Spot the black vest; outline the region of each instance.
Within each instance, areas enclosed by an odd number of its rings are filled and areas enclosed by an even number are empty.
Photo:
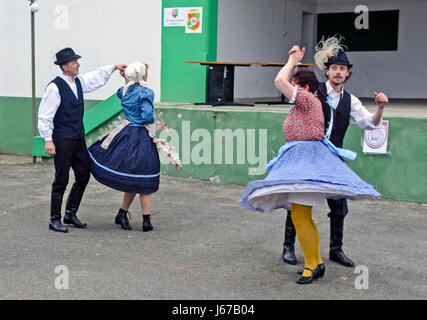
[[[334,111],[332,133],[331,131],[330,141],[337,147],[342,147],[345,134],[350,122],[351,102],[351,96],[348,92],[344,90],[343,96],[340,101],[337,107]],[[322,101],[322,105],[325,122],[325,134],[328,128],[331,116],[331,108],[326,102]],[[320,88],[327,97],[326,83],[320,83]]]
[[[61,103],[54,117],[53,122],[54,127],[53,132],[52,139],[72,139],[76,140],[85,136],[83,121],[84,109],[83,90],[80,81],[76,76],[75,79],[78,96],[77,98],[67,83],[60,77],[56,77],[52,82],[58,87],[61,99]]]

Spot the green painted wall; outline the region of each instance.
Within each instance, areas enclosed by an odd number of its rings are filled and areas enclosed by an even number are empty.
[[[346,136],[345,142],[345,146],[358,152],[358,156],[356,160],[351,163],[352,168],[363,179],[374,186],[378,186],[378,190],[382,193],[383,197],[392,199],[427,202],[427,118],[406,118],[390,117],[384,119],[389,121],[389,130],[388,151],[388,155],[367,155],[362,153],[362,141],[363,131],[359,128],[355,126],[351,126]]]
[[[32,99],[25,97],[0,97],[0,152],[21,155],[31,155],[32,151]],[[99,100],[85,100],[85,111],[89,110],[99,103]],[[37,97],[36,102],[37,111],[41,99]]]
[[[216,61],[217,53],[217,32],[218,10],[218,0],[163,0],[162,18],[161,79],[161,101],[184,102],[205,102],[206,98],[206,88],[208,67],[197,64],[192,64],[184,63],[184,61]],[[202,30],[202,34],[185,34],[185,27],[163,27],[163,20],[164,8],[179,8],[181,7],[203,7]]]
[[[203,180],[219,180],[225,183],[234,183],[243,185],[252,180],[263,179],[266,175],[264,170],[266,163],[275,157],[283,141],[282,124],[288,113],[280,111],[225,108],[200,107],[156,106],[156,117],[163,120],[171,129],[158,133],[179,151],[183,166],[179,173],[171,164],[162,163],[161,170],[162,174],[184,177],[191,177]],[[355,151],[359,154],[356,160],[350,162],[352,169],[363,179],[374,186],[386,199],[427,202],[427,151],[425,139],[427,135],[427,118],[405,118],[389,117],[389,138],[387,155],[366,155],[362,153],[362,142],[363,130],[353,125],[350,126],[344,141],[344,147]],[[88,144],[94,143],[97,137],[112,128],[123,119],[123,112],[117,114],[87,135]],[[229,139],[222,137],[224,133]]]

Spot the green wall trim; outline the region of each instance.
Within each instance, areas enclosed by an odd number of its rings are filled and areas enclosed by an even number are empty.
[[[94,106],[89,110],[85,112],[83,120],[84,128],[85,128],[86,140],[88,137],[94,129],[100,127],[122,111],[121,103],[119,98],[115,94],[98,104]],[[33,146],[32,155],[36,157],[51,157],[44,152],[44,140],[41,136],[33,137]],[[109,123],[109,128],[114,124]],[[92,143],[92,141],[89,137],[90,142]]]
[[[205,102],[206,96],[208,67],[197,64],[192,64],[184,63],[184,61],[216,61],[217,57],[217,34],[218,12],[218,0],[163,0],[162,5],[162,12],[161,83],[161,101],[182,102]],[[181,7],[203,7],[202,30],[202,34],[191,34],[185,33],[185,27],[167,27],[163,26],[163,22],[164,8],[179,8]]]

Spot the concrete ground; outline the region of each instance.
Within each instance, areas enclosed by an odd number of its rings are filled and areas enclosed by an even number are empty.
[[[0,155],[0,299],[228,299],[249,300],[306,299],[427,299],[427,208],[425,204],[386,200],[349,202],[350,211],[345,226],[344,250],[355,262],[357,268],[346,268],[328,260],[329,223],[326,206],[314,208],[313,215],[320,232],[321,250],[326,266],[326,276],[310,285],[302,286],[295,283],[297,269],[302,267],[303,259],[299,244],[296,250],[299,266],[286,265],[281,258],[285,214],[283,210],[264,214],[251,212],[238,205],[243,186],[221,184],[162,176],[160,190],[153,196],[152,219],[155,230],[146,234],[141,231],[141,213],[137,200],[131,207],[133,231],[126,231],[114,224],[114,217],[120,205],[122,194],[100,184],[91,178],[78,215],[89,225],[87,229],[70,228],[68,235],[48,230],[50,191],[54,170],[52,164],[32,163],[32,158]]]

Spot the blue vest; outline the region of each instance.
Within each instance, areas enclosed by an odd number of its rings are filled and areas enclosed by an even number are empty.
[[[77,98],[67,83],[60,77],[56,77],[52,82],[58,87],[61,99],[61,103],[57,110],[53,120],[54,128],[52,138],[53,140],[60,139],[71,139],[76,140],[85,136],[85,133],[83,123],[84,108],[83,91],[80,81],[76,76],[75,79],[78,96]]]
[[[350,122],[351,100],[351,96],[348,92],[344,90],[344,94],[337,107],[334,111],[333,124],[331,135],[329,140],[337,147],[342,148],[343,144],[344,137]],[[331,116],[331,110],[330,106],[326,104],[326,101],[322,101],[322,105],[325,123],[325,133],[328,128]],[[320,89],[327,97],[326,83],[320,83]]]

